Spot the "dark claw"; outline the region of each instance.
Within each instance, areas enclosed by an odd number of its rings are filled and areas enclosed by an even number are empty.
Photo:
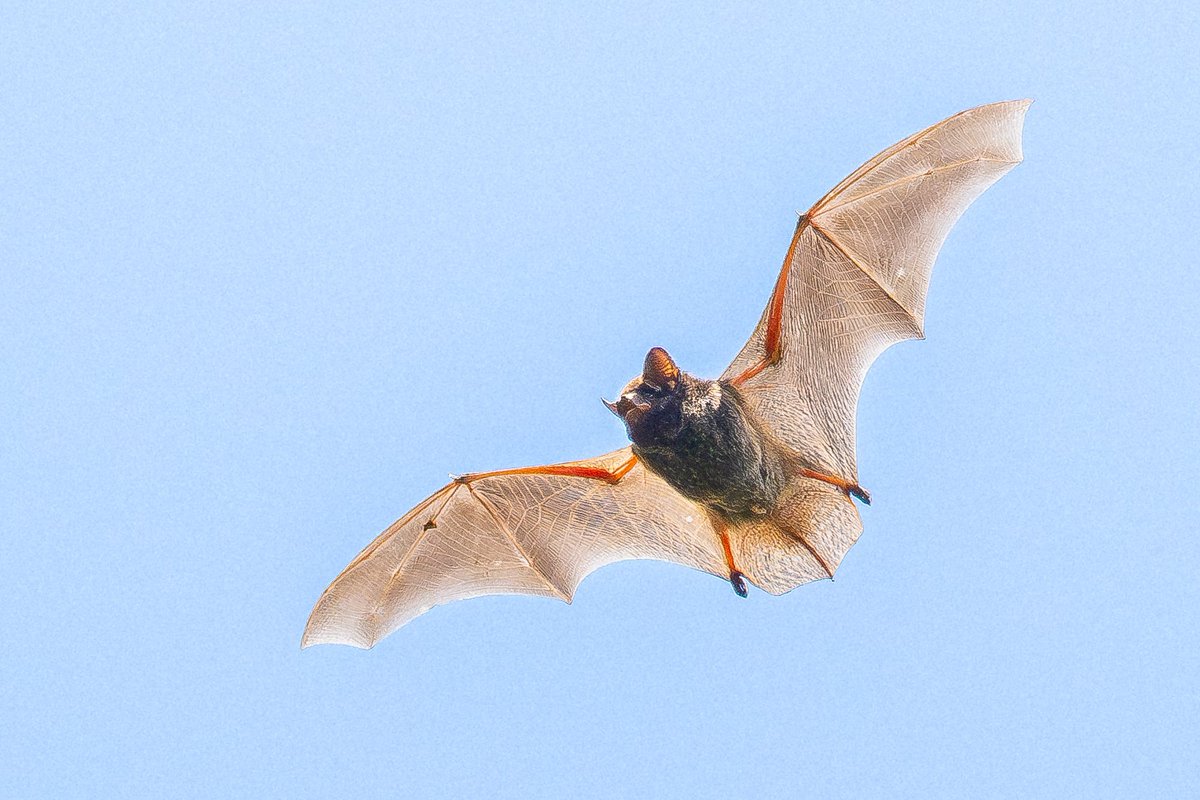
[[[858,485],[854,485],[849,490],[850,494],[856,497],[866,505],[870,505],[871,501],[870,494],[864,489]]]
[[[745,598],[748,594],[747,586],[744,579],[744,575],[739,571],[734,570],[730,575],[730,582],[736,594],[740,597]]]

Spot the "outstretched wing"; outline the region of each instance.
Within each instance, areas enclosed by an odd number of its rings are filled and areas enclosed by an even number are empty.
[[[553,597],[569,602],[581,580],[597,568],[624,559],[654,559],[676,562],[723,577],[727,574],[719,538],[704,512],[638,463],[616,485],[593,478],[559,474],[499,474],[448,484],[398,520],[356,557],[322,594],[308,620],[301,644],[340,643],[366,648],[435,605],[487,594],[526,594]],[[557,466],[602,472],[615,470],[630,459],[631,451],[629,447],[598,458]]]
[[[751,338],[721,378],[732,381],[743,375],[742,391],[758,414],[810,466],[856,482],[855,417],[860,386],[873,360],[890,345],[906,339],[922,338],[925,300],[933,263],[949,230],[974,199],[1021,160],[1021,130],[1029,100],[989,104],[961,112],[888,148],[861,166],[829,192],[801,218],[770,302]],[[773,362],[756,372],[755,366],[774,356]]]

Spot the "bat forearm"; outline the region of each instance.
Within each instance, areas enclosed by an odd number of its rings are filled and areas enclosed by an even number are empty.
[[[467,474],[456,478],[456,483],[469,484],[485,478],[512,475],[551,475],[600,480],[610,484],[616,484],[630,472],[637,462],[637,456],[632,455],[615,469],[589,466],[563,465],[545,465]]]

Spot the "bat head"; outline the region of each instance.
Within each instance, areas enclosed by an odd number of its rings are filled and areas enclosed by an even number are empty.
[[[633,379],[623,388],[619,398],[615,403],[604,400],[605,405],[625,422],[630,438],[635,444],[648,445],[663,438],[679,428],[685,377],[665,349],[654,347],[647,354],[641,375]]]

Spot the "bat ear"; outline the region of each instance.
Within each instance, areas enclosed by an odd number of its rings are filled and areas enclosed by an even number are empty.
[[[667,352],[659,347],[654,347],[648,352],[644,364],[642,377],[645,381],[672,391],[677,387],[680,376],[680,372],[676,364]]]

